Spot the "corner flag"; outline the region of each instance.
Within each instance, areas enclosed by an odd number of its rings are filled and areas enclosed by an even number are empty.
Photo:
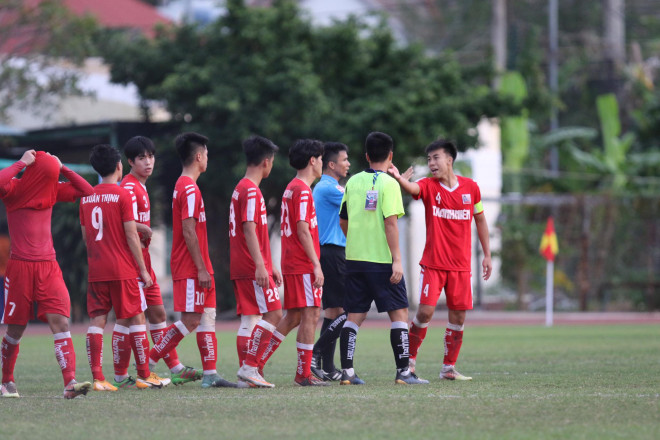
[[[547,223],[546,229],[542,238],[539,250],[541,255],[548,261],[554,261],[555,257],[558,252],[558,242],[554,227],[554,222],[552,217],[549,217]]]

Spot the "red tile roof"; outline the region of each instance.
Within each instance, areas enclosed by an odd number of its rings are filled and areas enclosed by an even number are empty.
[[[159,13],[155,7],[138,0],[63,0],[65,5],[76,15],[81,15],[88,14],[95,17],[102,26],[112,28],[133,28],[138,29],[144,34],[151,37],[154,35],[154,27],[158,24],[167,24],[172,22]]]

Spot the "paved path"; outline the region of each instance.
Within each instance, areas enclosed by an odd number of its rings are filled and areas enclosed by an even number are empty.
[[[652,324],[660,325],[660,312],[643,313],[621,312],[591,312],[587,313],[573,312],[554,313],[554,322],[555,326],[576,325],[591,325]],[[468,312],[466,326],[545,326],[545,314],[541,312],[507,312],[481,311],[476,310]],[[372,313],[363,324],[363,328],[389,328],[389,321],[386,314]],[[25,335],[51,334],[48,326],[44,324],[36,323],[29,325]],[[223,320],[217,322],[217,330],[236,331],[239,324],[239,320]],[[446,311],[437,311],[434,317],[433,326],[446,326]],[[70,326],[72,334],[86,334],[88,323],[75,323]],[[4,325],[0,325],[0,334],[4,335],[5,331]],[[110,323],[105,329],[112,331]]]

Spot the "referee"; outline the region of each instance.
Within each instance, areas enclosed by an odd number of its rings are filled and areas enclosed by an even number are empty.
[[[344,188],[339,183],[340,179],[346,178],[350,165],[348,158],[348,148],[345,144],[337,142],[326,142],[324,146],[323,163],[323,175],[313,190],[313,196],[317,213],[321,254],[320,261],[325,280],[323,288],[322,304],[324,311],[324,318],[319,339],[314,347],[314,354],[312,360],[312,373],[320,379],[338,381],[341,377],[341,371],[334,366],[334,358],[336,343],[346,317],[343,309],[345,268],[345,254],[346,238],[340,227],[339,220],[339,211],[344,192]]]

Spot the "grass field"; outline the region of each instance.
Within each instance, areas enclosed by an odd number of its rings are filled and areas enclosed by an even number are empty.
[[[620,325],[614,326],[518,327],[467,327],[458,370],[475,378],[472,382],[460,383],[437,380],[442,355],[442,328],[431,328],[418,358],[418,374],[432,382],[427,386],[394,386],[394,365],[387,329],[364,329],[359,333],[355,367],[367,386],[339,386],[311,389],[293,386],[296,356],[294,338],[290,337],[267,365],[265,376],[277,385],[275,389],[222,389],[202,390],[198,383],[158,390],[93,393],[70,402],[61,398],[61,376],[53,354],[52,337],[33,335],[22,340],[16,375],[21,399],[0,399],[0,439],[130,439],[139,438],[220,439],[325,438],[422,439],[531,439],[600,438],[660,439],[660,328],[656,325]],[[232,380],[237,368],[234,333],[218,332],[220,357],[219,371]],[[79,380],[91,379],[82,336],[75,337]],[[186,338],[178,350],[184,363],[200,366],[194,338]],[[111,352],[106,338],[105,376],[112,377]]]

